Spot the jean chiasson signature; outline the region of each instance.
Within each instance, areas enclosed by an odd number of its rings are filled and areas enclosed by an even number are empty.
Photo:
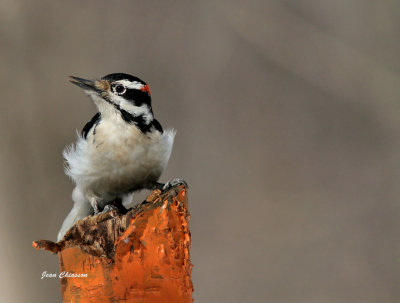
[[[56,273],[49,273],[46,271],[45,270],[42,274],[41,279],[46,278],[54,278],[59,277],[60,279],[63,278],[83,278],[87,277],[87,274],[85,273],[73,273],[64,271],[57,275]]]

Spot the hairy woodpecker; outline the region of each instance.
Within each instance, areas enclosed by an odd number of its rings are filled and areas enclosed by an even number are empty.
[[[164,185],[157,182],[169,159],[173,144],[175,133],[173,129],[164,130],[159,122],[154,118],[149,87],[145,82],[136,77],[122,73],[108,74],[99,80],[88,80],[71,76],[70,82],[80,87],[90,96],[97,107],[98,113],[85,125],[76,142],[65,149],[63,155],[66,161],[66,174],[71,177],[76,185],[72,194],[74,204],[72,209],[64,221],[57,238],[59,242],[76,221],[92,214],[96,214],[107,205],[116,199],[121,199],[124,205],[128,204],[132,198],[132,192],[142,189],[153,189]]]

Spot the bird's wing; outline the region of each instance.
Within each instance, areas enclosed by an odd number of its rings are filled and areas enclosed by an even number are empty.
[[[161,133],[163,133],[163,129],[159,121],[155,119],[152,121],[152,124],[155,128],[157,130]]]
[[[86,124],[82,130],[81,132],[81,136],[85,139],[86,139],[88,134],[93,127],[100,122],[101,118],[101,114],[100,113],[96,113],[90,121],[86,123]]]

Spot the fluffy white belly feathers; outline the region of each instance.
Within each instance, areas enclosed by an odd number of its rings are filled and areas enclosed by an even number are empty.
[[[143,134],[137,127],[130,125],[121,125],[126,129],[121,131],[118,124],[107,122],[101,122],[95,129],[95,135],[89,134],[86,140],[79,136],[77,144],[66,149],[64,155],[68,165],[66,171],[67,173],[79,186],[83,192],[92,194],[99,197],[106,195],[113,195],[117,196],[124,193],[143,188],[142,185],[153,181],[157,181],[167,164],[171,153],[175,133],[172,129],[167,130],[162,133],[156,132],[148,134]]]

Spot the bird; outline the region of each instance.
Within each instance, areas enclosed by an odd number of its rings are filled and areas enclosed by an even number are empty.
[[[65,219],[57,237],[57,241],[62,240],[70,228],[78,221],[90,215],[97,214],[102,210],[107,209],[111,202],[120,199],[124,206],[131,202],[134,192],[143,189],[166,188],[183,180],[177,179],[165,184],[157,182],[167,164],[170,157],[176,132],[173,128],[164,130],[159,121],[154,118],[149,85],[137,77],[123,73],[113,73],[97,79],[91,80],[70,76],[70,82],[83,89],[86,94],[90,96],[98,111],[77,135],[77,141],[64,149],[63,154],[65,161],[65,173],[76,183],[72,193],[73,207]]]

